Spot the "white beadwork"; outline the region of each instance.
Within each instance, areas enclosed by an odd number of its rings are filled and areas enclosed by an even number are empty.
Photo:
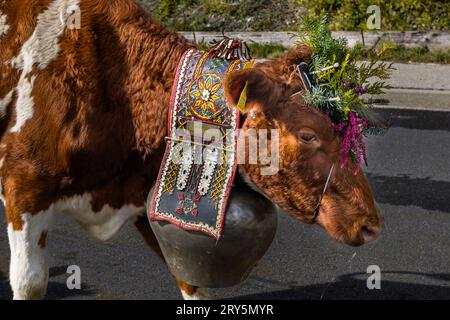
[[[177,189],[181,191],[185,189],[186,187],[187,182],[191,172],[194,156],[196,151],[195,150],[195,146],[196,145],[192,146],[185,144],[183,150],[182,161],[180,169],[177,180]]]
[[[203,196],[206,195],[211,185],[211,183],[213,176],[214,171],[217,163],[218,155],[218,150],[214,148],[207,148],[205,153],[206,153],[205,157],[204,166],[202,174],[201,179],[198,186],[198,193]]]

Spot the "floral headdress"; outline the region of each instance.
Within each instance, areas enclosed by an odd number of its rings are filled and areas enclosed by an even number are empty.
[[[349,49],[346,39],[342,38],[334,39],[328,27],[328,18],[325,13],[318,17],[305,17],[302,22],[299,34],[299,44],[309,45],[313,52],[312,57],[306,68],[307,76],[311,86],[306,86],[308,90],[304,96],[306,102],[316,107],[329,116],[335,129],[343,135],[343,141],[341,155],[341,165],[345,167],[350,156],[356,164],[355,175],[359,169],[362,157],[367,165],[365,150],[364,136],[371,134],[382,134],[387,130],[388,126],[382,119],[369,111],[371,105],[362,98],[362,94],[370,94],[374,95],[383,93],[383,89],[389,88],[383,80],[388,79],[393,69],[392,64],[378,61],[378,58],[386,48],[382,47],[378,52],[374,48],[369,55],[369,62],[358,62],[355,50]],[[375,81],[368,81],[374,78],[379,78]]]

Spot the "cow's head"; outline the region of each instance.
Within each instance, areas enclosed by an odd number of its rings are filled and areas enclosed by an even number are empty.
[[[242,130],[255,129],[279,129],[279,171],[272,175],[261,175],[262,164],[240,164],[239,172],[285,211],[297,219],[309,223],[318,222],[333,238],[351,245],[359,245],[377,238],[382,229],[382,219],[364,174],[361,170],[355,175],[355,164],[351,161],[343,168],[340,164],[341,137],[334,129],[328,117],[313,107],[306,106],[300,95],[292,95],[302,89],[301,79],[292,72],[293,66],[309,59],[311,53],[308,47],[302,46],[290,51],[282,58],[255,65],[253,69],[242,70],[231,74],[225,80],[225,89],[228,100],[236,105],[247,82],[247,103],[244,111],[247,116],[242,126]],[[334,165],[329,186],[321,199],[322,193],[331,168]],[[315,212],[319,202],[320,208]]]

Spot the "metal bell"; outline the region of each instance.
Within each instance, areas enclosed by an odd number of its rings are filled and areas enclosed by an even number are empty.
[[[167,264],[171,272],[176,278],[194,286],[209,288],[217,288],[233,286],[244,281],[258,262],[264,255],[273,241],[277,226],[277,210],[270,200],[241,183],[231,190],[225,221],[223,236],[217,240],[203,233],[184,230],[170,223],[157,221],[150,221],[151,227],[158,241]],[[153,192],[152,188],[147,203],[148,210]]]

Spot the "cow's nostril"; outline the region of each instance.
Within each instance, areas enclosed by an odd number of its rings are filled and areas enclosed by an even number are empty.
[[[363,226],[361,229],[362,237],[363,235],[364,240],[366,243],[377,239],[381,233],[382,229],[381,227],[373,227]]]

